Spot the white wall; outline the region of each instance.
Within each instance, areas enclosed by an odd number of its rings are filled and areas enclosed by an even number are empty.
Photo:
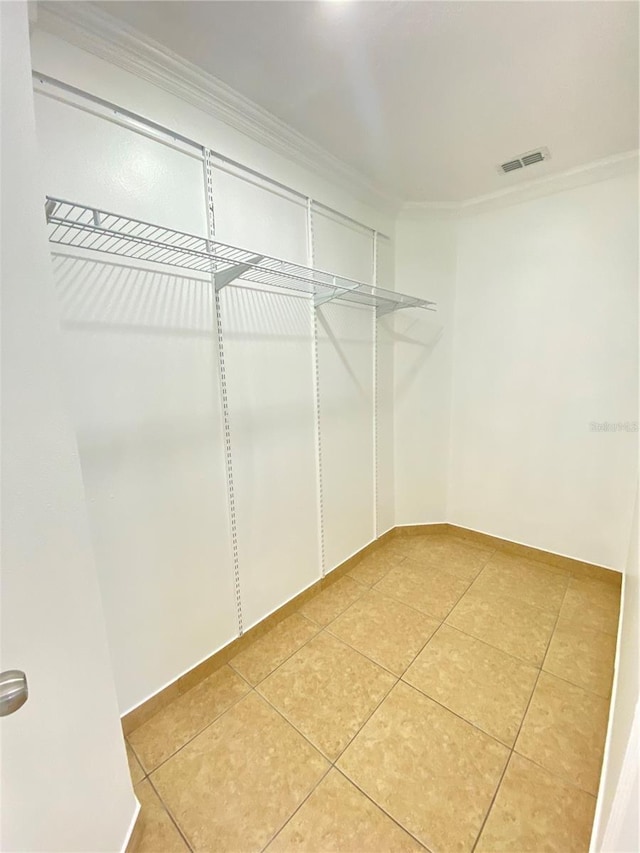
[[[593,432],[591,422],[638,422],[638,173],[629,174],[460,220],[458,236],[453,387],[452,452],[448,521],[539,548],[621,570],[624,566],[637,472],[637,431]]]
[[[2,816],[0,846],[5,851],[117,851],[123,849],[137,806],[131,787],[106,636],[73,427],[64,405],[59,383],[61,341],[44,221],[30,75],[26,3],[1,3],[0,8],[2,75],[2,432],[2,654],[0,669],[22,668],[27,674],[31,694],[22,709],[0,721],[2,756]]]
[[[637,493],[624,577],[623,596],[619,629],[616,669],[605,758],[598,800],[598,808],[591,849],[607,853],[636,853],[640,844],[640,834],[637,793],[639,768],[638,741],[640,718],[640,574],[638,555],[638,496]]]
[[[376,492],[376,535],[381,535],[395,526],[395,466],[394,389],[395,348],[394,333],[394,313],[378,318],[374,332],[376,336],[375,393],[375,416],[376,432],[375,436]],[[376,243],[375,284],[390,289],[394,289],[395,277],[395,256],[393,242],[379,234]]]
[[[41,29],[36,26],[31,38],[33,65],[34,69],[115,103],[170,128],[178,128],[184,136],[189,137],[306,195],[392,237],[395,219],[392,213],[377,209],[358,200],[339,186],[316,175],[224,123],[223,119],[192,106],[158,87]]]
[[[396,286],[399,291],[437,302],[437,312],[417,311],[398,311],[393,317],[395,352],[395,481],[396,523],[400,525],[443,522],[447,520],[447,488],[449,459],[453,316],[456,262],[456,220],[448,215],[415,211],[400,215],[396,227]]]
[[[328,572],[375,538],[373,390],[374,370],[373,349],[374,319],[372,307],[327,303],[317,309],[320,416],[324,529],[324,569]],[[364,282],[373,282],[373,233],[320,210],[314,210],[312,223],[314,264],[318,269],[339,270],[345,276]]]
[[[229,287],[222,292],[222,319],[225,341],[239,546],[239,560],[244,627],[249,628],[319,578],[315,448],[311,308],[307,299]]]
[[[62,320],[67,394],[74,418],[121,711],[129,710],[175,677],[232,640],[236,627],[218,382],[215,316],[210,282],[170,271],[142,269],[121,258],[100,259],[59,247],[54,250],[54,270]],[[36,94],[36,119],[48,193],[190,232],[207,233],[202,161],[70,106]]]
[[[246,630],[312,583],[319,575],[315,455],[315,428],[312,351],[312,310],[308,298],[234,287],[222,291],[221,300],[229,405],[243,621]],[[239,171],[219,166],[213,174],[216,234],[220,240],[302,264],[307,262],[307,214],[305,200],[258,179],[249,179]]]
[[[629,522],[634,435],[588,433],[588,421],[634,419],[634,275],[633,180],[623,177],[459,221],[441,212],[407,212],[397,222],[396,256],[379,240],[377,284],[438,301],[438,313],[404,311],[378,321],[378,388],[375,394],[372,311],[329,304],[317,312],[325,532],[325,569],[329,570],[391,525],[451,521],[591,561],[620,566],[622,533]],[[62,307],[82,314],[66,318],[69,394],[74,406],[103,582],[118,653],[122,711],[136,704],[232,637],[232,568],[226,509],[212,294],[202,283],[136,272],[134,285],[100,265],[100,271],[83,266],[84,298],[77,298],[78,275],[63,269]],[[319,576],[317,509],[310,477],[315,465],[312,324],[297,298],[229,293],[222,297],[238,522],[238,550],[246,628]],[[197,163],[185,154],[38,95],[49,190],[204,233],[204,202]],[[387,214],[372,209],[208,115],[123,70],[43,32],[34,33],[34,67],[165,124],[393,236],[395,228]],[[299,198],[221,166],[213,174],[219,238],[304,263],[308,253],[305,209]],[[313,208],[313,262],[339,274],[373,280],[373,233]],[[139,454],[147,395],[157,400],[156,421],[170,420],[174,445],[159,467]],[[122,427],[116,442],[126,450],[123,464],[101,469],[88,436],[97,426]],[[99,375],[111,392],[108,398],[91,384],[94,346],[101,348]],[[134,501],[147,516],[128,518],[135,535],[113,544]],[[169,637],[159,638],[162,612],[176,598],[175,623]],[[134,332],[139,303],[124,303],[137,289],[147,312]],[[144,587],[156,576],[159,582],[151,601],[144,602]],[[570,400],[568,420],[554,423],[565,400]],[[285,424],[274,416],[275,403],[289,414]],[[377,448],[378,489],[374,490],[374,444]],[[302,534],[282,539],[288,523]],[[287,441],[276,439],[276,425],[287,430]],[[166,527],[158,542],[152,537],[158,523]],[[141,621],[133,600],[142,604],[147,617]],[[185,459],[193,476],[180,480]],[[162,382],[148,384],[156,365]],[[115,337],[106,347],[105,323]]]
[[[55,262],[65,338],[67,388],[77,430],[121,709],[126,712],[234,637],[237,632],[232,551],[226,503],[227,490],[215,314],[210,283],[165,269],[156,271],[95,258],[69,258],[67,250]],[[320,577],[314,382],[313,310],[310,298],[235,288],[223,289],[220,298],[228,398],[243,628],[247,629]],[[49,193],[195,233],[206,233],[203,164],[196,158],[99,116],[38,93],[38,124]],[[374,363],[372,309],[327,304],[317,311],[320,418],[323,466],[326,570],[330,570],[375,537],[373,385]],[[306,200],[216,160],[213,177],[216,235],[220,240],[303,264],[312,248],[316,267],[371,282],[374,264],[373,230],[313,206],[313,248],[308,243]],[[375,227],[392,232],[390,219],[244,137],[221,122],[109,64],[44,33],[34,33],[34,68],[161,122]],[[380,396],[384,428],[378,440],[385,482],[393,479],[388,390]],[[393,246],[388,240],[380,250],[380,277],[393,271]],[[394,501],[391,491],[382,511],[388,524]],[[387,376],[390,353],[383,347]]]

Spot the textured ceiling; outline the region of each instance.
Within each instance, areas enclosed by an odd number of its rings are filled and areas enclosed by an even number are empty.
[[[376,2],[206,2],[106,2],[92,4],[151,37],[243,94],[359,171],[390,194],[404,201],[456,202],[503,189],[534,178],[553,174],[638,147],[638,4],[634,2]],[[508,175],[498,175],[495,165],[539,146],[549,147],[552,160]]]

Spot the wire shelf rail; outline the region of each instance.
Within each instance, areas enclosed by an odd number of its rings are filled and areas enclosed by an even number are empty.
[[[329,273],[197,236],[62,199],[46,197],[45,209],[51,243],[206,273],[213,275],[216,291],[236,280],[305,293],[312,297],[316,306],[333,300],[377,307],[378,316],[403,308],[436,309],[436,302],[409,296]]]

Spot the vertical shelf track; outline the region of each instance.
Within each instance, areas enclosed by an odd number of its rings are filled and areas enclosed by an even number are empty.
[[[312,301],[311,306],[313,329],[313,351],[314,369],[313,373],[315,408],[315,425],[316,461],[319,539],[319,557],[321,573],[321,577],[325,577],[326,567],[324,528],[324,514],[323,491],[322,457],[320,408],[320,378],[318,336],[318,323],[317,310]],[[314,261],[313,202],[309,197],[307,203],[307,262],[309,267],[313,269]]]
[[[222,411],[223,429],[225,448],[225,466],[227,482],[227,493],[230,529],[231,534],[234,588],[238,634],[242,636],[244,631],[243,622],[237,527],[230,419],[228,399],[223,330],[222,325],[220,293],[215,286],[215,272],[211,276],[211,284],[215,302],[215,315],[218,349],[218,364]],[[213,155],[210,149],[204,148],[204,167],[207,213],[207,235],[209,240],[215,240],[215,215],[213,185]]]

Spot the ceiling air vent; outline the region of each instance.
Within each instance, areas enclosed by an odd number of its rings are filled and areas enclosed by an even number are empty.
[[[523,163],[518,159],[501,164],[499,169],[506,173],[514,170],[523,168]]]
[[[542,148],[525,153],[516,158],[501,164],[497,168],[498,172],[502,174],[506,173],[541,162],[550,158],[550,153],[548,148]]]

